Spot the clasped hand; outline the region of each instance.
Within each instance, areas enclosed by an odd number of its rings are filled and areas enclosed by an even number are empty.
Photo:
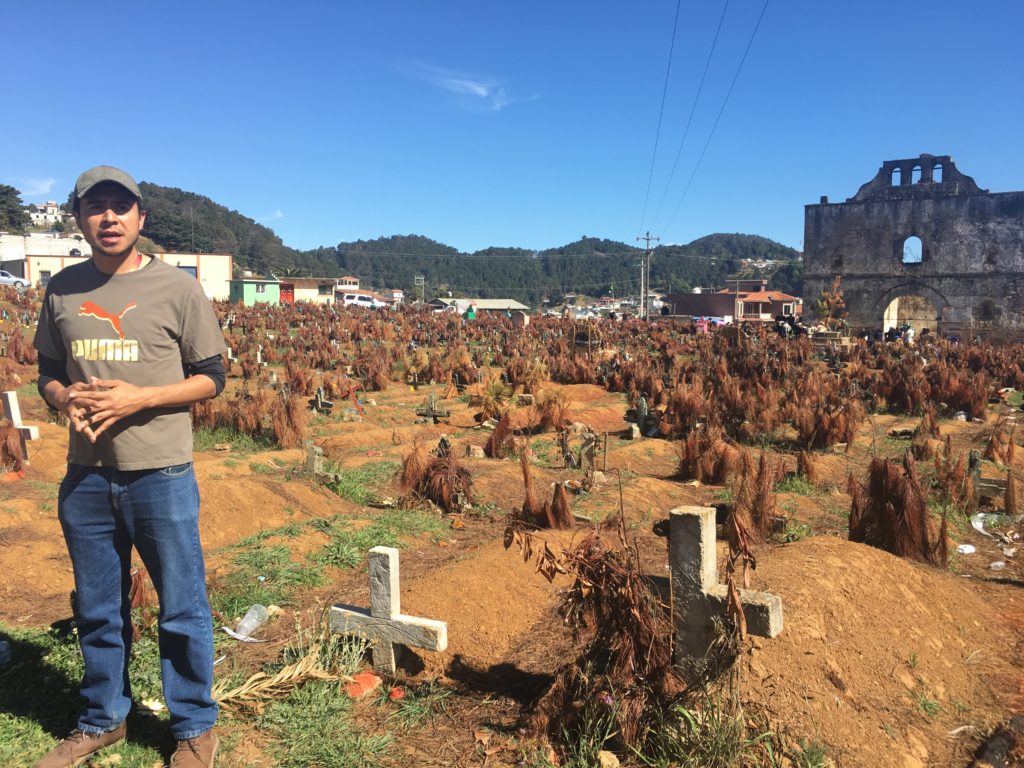
[[[74,429],[83,434],[93,443],[103,432],[123,418],[146,408],[144,389],[119,379],[105,380],[91,377],[89,383],[80,382],[71,385],[62,391],[59,400]]]

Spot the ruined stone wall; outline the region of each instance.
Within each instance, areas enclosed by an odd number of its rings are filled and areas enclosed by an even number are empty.
[[[806,206],[804,247],[805,297],[811,301],[840,274],[851,327],[879,328],[886,308],[893,298],[911,294],[925,297],[935,306],[935,329],[961,334],[1024,333],[1024,192],[992,193],[979,189],[971,178],[960,173],[948,156],[925,155],[910,160],[886,161],[874,178],[846,202],[834,204],[823,198],[820,204]],[[911,235],[921,239],[919,252],[905,257],[904,244]],[[913,180],[919,167],[922,180]]]

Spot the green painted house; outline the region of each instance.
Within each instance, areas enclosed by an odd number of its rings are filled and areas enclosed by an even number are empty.
[[[247,278],[235,278],[229,281],[229,301],[233,303],[240,302],[247,306],[252,306],[259,303],[267,303],[279,306],[281,298],[281,285],[279,279]]]

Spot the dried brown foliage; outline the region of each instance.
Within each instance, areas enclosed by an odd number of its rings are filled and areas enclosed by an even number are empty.
[[[488,458],[502,459],[512,454],[515,449],[514,436],[511,429],[508,413],[501,416],[496,427],[491,433],[484,447],[484,453]]]
[[[0,427],[0,467],[5,471],[14,471],[19,472],[24,469],[24,462],[22,452],[20,435],[18,430],[5,421]]]
[[[309,413],[302,397],[295,396],[286,398],[280,397],[274,399],[270,409],[271,429],[275,442],[282,448],[296,448],[302,445],[305,434],[305,428]]]
[[[753,468],[753,463],[748,453],[743,451],[739,469],[737,474],[738,480],[730,515],[738,520],[740,525],[758,540],[764,541],[770,532],[773,518],[776,514],[777,498],[773,490],[775,472],[765,454],[761,453],[756,473]]]
[[[400,490],[406,501],[413,500],[428,499],[447,513],[460,512],[464,504],[472,504],[474,499],[472,475],[455,457],[453,453],[440,456],[431,453],[421,440],[417,439],[409,452],[405,455],[400,476]]]
[[[549,527],[549,513],[548,506],[538,501],[533,481],[528,449],[524,447],[520,452],[520,462],[524,486],[524,498],[522,506],[512,514],[515,518],[535,528]]]
[[[912,457],[908,453],[902,462],[876,458],[871,461],[866,486],[851,477],[849,490],[853,499],[849,521],[849,540],[867,544],[903,557],[938,566],[945,567],[947,561],[946,538],[947,521],[944,513],[940,531],[936,537],[931,530],[925,494],[921,486]]]
[[[548,388],[540,392],[536,399],[535,411],[536,417],[536,428],[541,431],[557,431],[563,429],[569,422],[569,410],[571,403],[571,398],[567,392],[557,390],[553,388]]]
[[[703,430],[693,432],[690,436],[678,443],[676,448],[679,455],[678,475],[683,479],[696,479],[702,483],[723,484],[740,468],[742,460],[741,451],[733,444],[726,441],[718,430]]]
[[[423,485],[429,470],[431,459],[431,453],[422,440],[415,438],[411,449],[404,457],[399,482],[401,495],[406,496],[419,490]]]
[[[510,526],[505,535],[506,548],[516,543],[525,560],[535,556],[538,570],[550,580],[558,573],[569,575],[570,586],[563,590],[559,610],[565,621],[577,631],[589,628],[593,635],[578,658],[557,670],[554,684],[534,706],[530,719],[534,731],[556,738],[583,728],[593,706],[603,706],[616,723],[617,741],[627,747],[637,745],[656,721],[654,713],[678,694],[682,687],[672,668],[671,629],[668,611],[660,601],[650,580],[642,573],[638,550],[627,542],[621,517],[616,542],[610,547],[596,530],[570,549],[562,548],[557,556],[545,542],[542,547],[534,534]]]
[[[805,478],[809,484],[816,485],[818,482],[818,474],[813,462],[809,454],[806,450],[801,450],[798,455],[797,462],[797,473]]]
[[[1016,428],[1015,422],[1011,422],[1004,416],[999,419],[984,451],[984,457],[1001,465],[1011,466],[1015,456],[1016,445],[1014,440]]]
[[[131,581],[129,591],[129,601],[132,614],[131,621],[133,640],[140,640],[142,629],[149,630],[157,624],[157,602],[154,592],[149,588],[146,569],[140,566],[131,572]]]
[[[548,515],[550,528],[567,530],[574,528],[574,519],[572,513],[568,492],[562,483],[556,483],[554,487],[553,496],[550,506]]]
[[[0,358],[0,391],[6,391],[17,390],[23,382],[16,369],[17,367],[8,357]]]
[[[312,394],[313,390],[313,376],[312,372],[302,365],[302,363],[289,356],[285,363],[285,378],[289,385],[292,394],[300,396],[308,396]]]
[[[967,467],[962,455],[954,460],[951,438],[947,435],[942,456],[936,454],[934,458],[935,472],[935,486],[939,493],[941,499],[947,503],[957,506],[964,506],[973,496],[973,483],[967,471]]]
[[[472,504],[474,499],[472,477],[468,469],[460,464],[452,452],[445,456],[434,456],[431,461],[422,494],[448,513],[460,512],[463,505]]]
[[[1016,482],[1012,472],[1007,470],[1007,486],[1004,495],[1004,514],[1009,515],[1014,515],[1018,514],[1018,506]]]

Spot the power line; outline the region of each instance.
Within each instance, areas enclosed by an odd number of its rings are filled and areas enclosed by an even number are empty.
[[[677,204],[663,230],[663,234],[671,224],[679,210],[693,182],[702,162],[737,81],[767,9],[770,0],[765,0],[763,7],[751,35],[721,107],[691,175]]]
[[[681,0],[677,0],[677,4],[673,26],[669,52],[659,112],[656,134],[649,173],[649,177],[643,207],[640,227],[643,227],[646,217],[646,213],[652,182],[662,124],[664,109],[669,81],[678,23],[681,4]]]
[[[675,174],[681,155],[684,146],[690,130],[695,113],[706,79],[729,5],[729,0],[725,1],[720,19],[709,51],[699,85],[693,101],[687,121],[668,179],[666,183],[654,217],[654,222],[656,222],[660,214]]]

